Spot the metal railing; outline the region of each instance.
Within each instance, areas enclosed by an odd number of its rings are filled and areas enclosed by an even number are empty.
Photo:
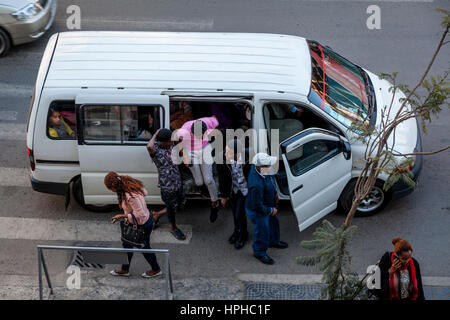
[[[43,298],[42,271],[43,268],[51,296],[54,294],[49,275],[43,252],[45,250],[81,251],[99,252],[120,253],[130,253],[128,252],[137,253],[147,253],[164,254],[165,258],[165,299],[173,299],[173,286],[171,273],[170,268],[169,254],[169,250],[165,249],[151,249],[119,248],[91,247],[62,246],[37,245],[38,257],[38,266],[39,288],[39,299],[42,300]]]

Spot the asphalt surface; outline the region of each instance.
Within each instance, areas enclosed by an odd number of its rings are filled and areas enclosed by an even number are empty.
[[[343,56],[375,73],[398,71],[400,81],[412,86],[422,74],[440,37],[440,14],[435,12],[435,8],[450,8],[449,1],[416,2],[402,1],[249,1],[136,1],[86,1],[60,1],[55,23],[43,38],[33,43],[13,48],[8,56],[0,60],[0,131],[10,125],[23,126],[26,121],[31,93],[46,43],[51,34],[66,31],[66,7],[73,4],[80,5],[82,30],[116,30],[260,32],[299,35],[328,45]],[[425,158],[417,190],[409,196],[393,201],[380,213],[371,217],[354,219],[358,229],[350,248],[353,257],[352,266],[357,273],[364,273],[368,265],[375,263],[384,252],[392,248],[391,239],[398,236],[408,239],[414,248],[414,255],[421,264],[422,275],[432,277],[450,277],[449,238],[450,217],[449,188],[450,169],[448,151]],[[272,266],[265,266],[252,257],[251,247],[248,243],[242,250],[237,251],[226,242],[233,229],[230,209],[222,210],[215,224],[209,224],[208,202],[202,201],[190,201],[186,211],[177,217],[179,223],[192,226],[192,238],[188,245],[159,243],[154,243],[153,247],[170,249],[172,260],[172,271],[175,278],[227,278],[239,273],[262,274],[300,274],[319,273],[317,269],[300,266],[295,261],[295,257],[311,253],[300,247],[300,241],[311,238],[317,223],[300,234],[290,203],[283,203],[279,214],[282,239],[291,245],[287,250],[270,250],[269,254],[277,262]],[[36,193],[28,186],[7,186],[0,184],[0,217],[16,217],[44,219],[91,220],[107,221],[111,214],[97,214],[85,211],[73,202],[65,213],[63,197]],[[35,245],[40,244],[87,244],[82,242],[40,241],[2,238],[0,233],[0,275],[36,275],[37,269]],[[28,168],[25,141],[19,138],[0,138],[0,168]],[[450,110],[443,110],[438,119],[434,119],[422,137],[424,149],[428,151],[450,144],[448,124],[450,119]],[[366,9],[371,4],[377,4],[381,10],[381,30],[369,30],[366,26]],[[52,254],[47,258],[52,272],[61,272],[71,258],[66,254]],[[449,49],[447,45],[438,57],[430,74],[435,74],[449,68]],[[132,268],[136,273],[145,271],[146,266],[142,257],[137,257]],[[326,217],[335,224],[342,223],[345,217],[337,212]],[[92,244],[120,245],[116,242]]]

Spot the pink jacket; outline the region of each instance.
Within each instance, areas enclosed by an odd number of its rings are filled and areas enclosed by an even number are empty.
[[[194,139],[194,135],[191,131],[192,126],[196,120],[200,120],[204,122],[207,126],[207,130],[206,134],[208,135],[213,129],[217,128],[219,124],[218,120],[214,117],[205,117],[189,121],[183,124],[183,125],[178,131],[178,136],[183,137],[183,141],[191,141],[191,146],[184,144],[184,147],[190,150],[199,150],[205,147],[208,143],[208,138],[204,139],[200,142],[198,139]]]
[[[146,223],[150,216],[150,213],[147,207],[144,196],[139,194],[135,194],[125,193],[126,199],[123,200],[122,205],[124,212],[127,216],[130,223],[133,223],[133,219],[130,213],[133,213],[139,225],[142,225]],[[148,195],[147,190],[143,189],[144,195]]]

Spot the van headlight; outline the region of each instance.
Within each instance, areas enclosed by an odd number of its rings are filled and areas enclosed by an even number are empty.
[[[41,5],[37,3],[33,3],[28,5],[23,8],[12,13],[11,14],[14,18],[20,21],[28,20],[29,19],[35,16],[40,13],[43,9]]]

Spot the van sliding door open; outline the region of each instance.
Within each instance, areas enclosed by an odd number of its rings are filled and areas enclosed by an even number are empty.
[[[104,176],[111,171],[131,176],[143,182],[149,194],[146,198],[148,203],[162,203],[159,194],[157,183],[158,176],[156,168],[147,152],[146,145],[154,133],[161,127],[169,128],[169,97],[161,95],[126,94],[79,94],[76,99],[78,147],[84,202],[88,205],[101,205],[117,203],[116,195],[107,189],[104,184]]]

